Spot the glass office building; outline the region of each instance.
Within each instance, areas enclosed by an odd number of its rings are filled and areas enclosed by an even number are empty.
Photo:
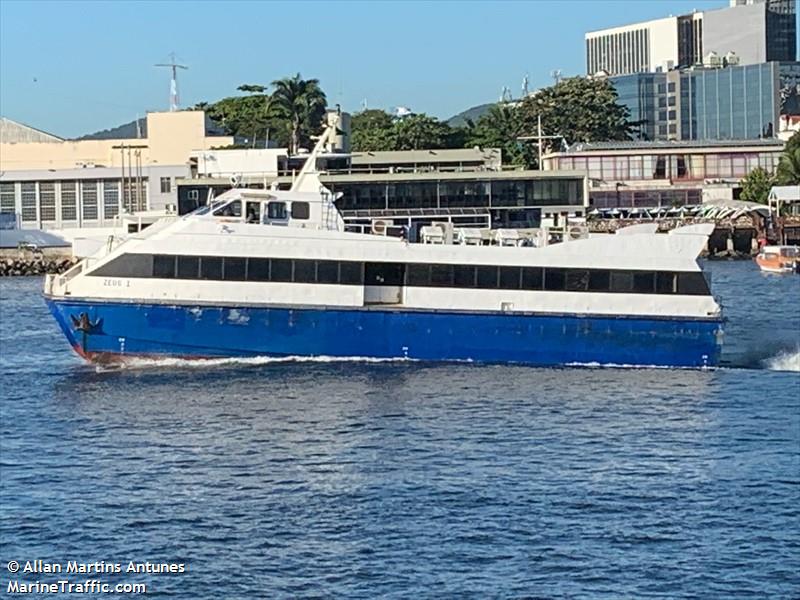
[[[692,140],[715,139],[750,139],[775,136],[778,122],[780,103],[779,63],[772,62],[753,65],[737,66],[718,69],[701,69],[680,73],[680,139]]]
[[[627,107],[631,113],[630,121],[634,123],[634,137],[641,140],[717,140],[754,139],[775,136],[779,117],[782,73],[788,73],[793,63],[769,63],[719,68],[700,68],[662,73],[642,73],[609,78],[619,95],[619,102]]]

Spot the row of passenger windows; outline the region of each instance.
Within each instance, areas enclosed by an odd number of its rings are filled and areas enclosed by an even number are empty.
[[[351,285],[527,290],[655,294],[709,295],[709,287],[701,272],[663,272],[620,270],[432,264],[368,263],[349,261],[314,260],[242,257],[220,257],[125,254],[89,273],[96,276],[196,280],[282,282]]]

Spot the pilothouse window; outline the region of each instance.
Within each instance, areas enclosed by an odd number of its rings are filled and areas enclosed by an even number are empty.
[[[269,202],[267,208],[267,215],[268,219],[273,220],[283,220],[287,219],[287,211],[285,202]]]
[[[291,213],[292,219],[301,220],[308,220],[310,216],[310,207],[308,202],[292,202],[291,207]]]
[[[216,210],[214,213],[215,216],[228,217],[241,217],[241,200],[235,200]]]

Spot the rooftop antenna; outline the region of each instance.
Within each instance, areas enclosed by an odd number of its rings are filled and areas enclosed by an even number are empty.
[[[172,78],[171,76],[170,95],[170,111],[173,112],[177,111],[179,106],[179,99],[177,81],[177,69],[181,69],[188,70],[188,66],[182,65],[176,63],[176,56],[174,52],[169,55],[170,61],[169,63],[160,63],[153,65],[157,67],[171,68]]]

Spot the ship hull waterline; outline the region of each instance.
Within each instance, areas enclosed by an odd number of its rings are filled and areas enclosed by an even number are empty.
[[[82,300],[45,297],[48,307],[75,351],[89,362],[107,363],[122,362],[135,357],[221,358],[226,357],[312,357],[402,359],[429,361],[469,361],[485,363],[515,363],[536,366],[592,365],[656,366],[702,368],[716,366],[719,361],[722,319],[708,319],[502,313],[480,313],[376,308],[354,309],[187,305]]]

